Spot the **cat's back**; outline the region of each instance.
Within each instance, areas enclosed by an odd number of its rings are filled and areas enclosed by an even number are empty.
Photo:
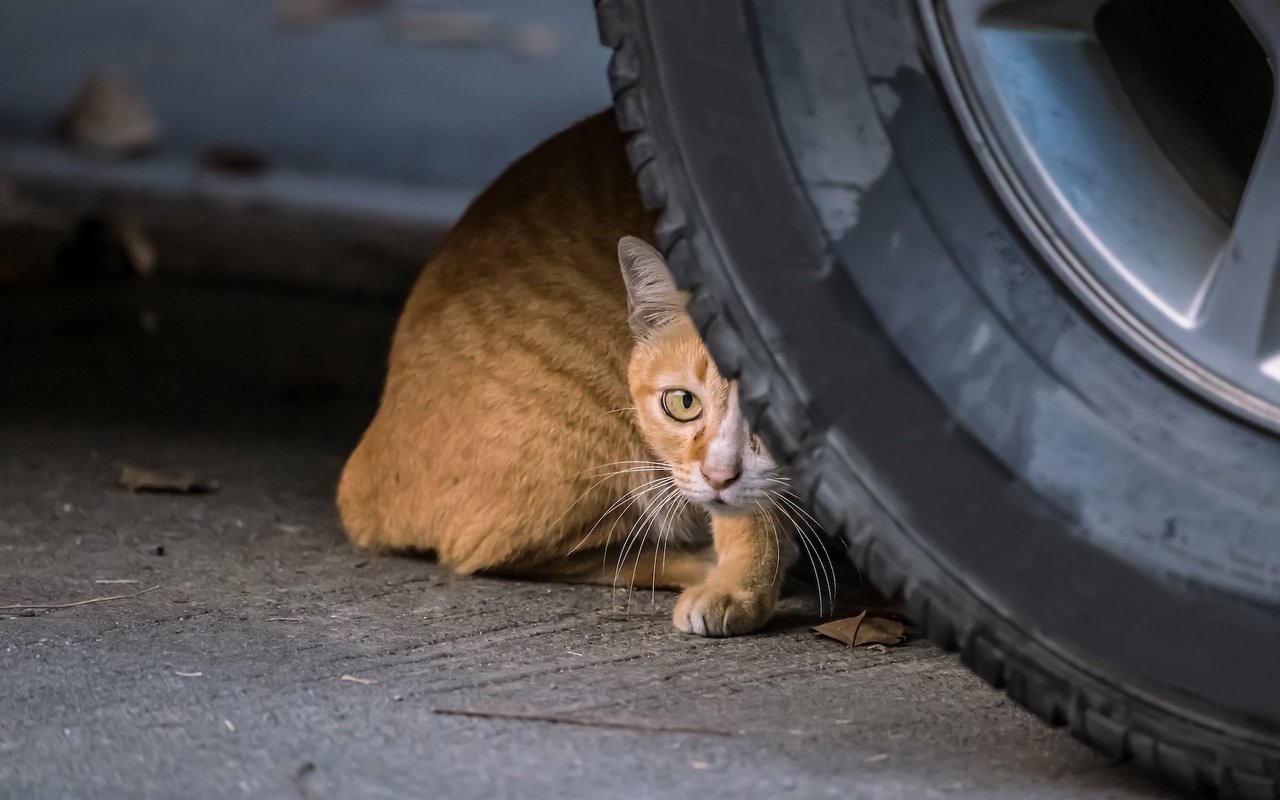
[[[609,112],[593,116],[549,139],[516,162],[474,201],[417,281],[399,322],[392,359],[431,353],[465,358],[474,345],[487,358],[491,345],[533,344],[540,333],[572,349],[575,337],[563,336],[565,321],[590,326],[593,334],[581,343],[623,359],[629,346],[625,323],[625,292],[616,261],[617,239],[650,224],[640,204],[624,152],[624,141]],[[462,352],[443,352],[429,335],[446,335]],[[518,358],[516,349],[506,354]]]
[[[338,502],[351,538],[367,546],[435,550],[443,560],[467,571],[490,561],[525,557],[510,548],[539,548],[539,541],[510,535],[513,527],[545,527],[549,538],[579,525],[576,511],[563,520],[566,492],[581,492],[584,471],[606,462],[636,457],[641,445],[629,414],[618,410],[630,405],[624,378],[630,345],[625,294],[615,255],[619,237],[653,229],[641,206],[625,159],[624,142],[609,113],[594,116],[555,136],[515,163],[473,203],[418,279],[397,325],[380,409],[344,471]]]

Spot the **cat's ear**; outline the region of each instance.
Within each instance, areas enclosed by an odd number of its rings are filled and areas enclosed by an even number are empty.
[[[633,333],[641,339],[653,331],[678,319],[685,309],[685,298],[674,283],[665,261],[659,252],[641,239],[627,235],[618,242],[618,257],[628,296],[629,320]]]

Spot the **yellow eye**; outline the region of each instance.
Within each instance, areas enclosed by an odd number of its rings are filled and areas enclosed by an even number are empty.
[[[668,416],[680,422],[691,422],[699,418],[702,413],[702,404],[699,398],[693,393],[683,389],[668,389],[663,392],[661,402],[664,410]]]

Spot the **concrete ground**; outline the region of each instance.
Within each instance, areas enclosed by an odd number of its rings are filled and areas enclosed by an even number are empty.
[[[775,626],[759,635],[715,642],[681,635],[669,623],[672,595],[626,597],[606,589],[450,577],[428,561],[355,553],[343,540],[330,500],[342,459],[372,411],[395,308],[382,303],[199,286],[109,285],[0,291],[0,604],[49,605],[150,590],[136,597],[58,609],[0,609],[0,798],[408,798],[582,797],[1101,798],[1163,798],[1165,791],[1132,768],[1111,765],[1064,734],[1045,727],[965,671],[955,658],[919,641],[884,653],[851,650],[812,635],[813,599],[794,596]],[[114,486],[117,463],[193,470],[220,483],[220,492],[200,495],[132,495]]]

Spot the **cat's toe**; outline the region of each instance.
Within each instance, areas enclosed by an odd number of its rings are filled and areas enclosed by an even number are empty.
[[[774,603],[771,596],[741,591],[729,591],[713,586],[702,585],[689,588],[678,598],[673,614],[673,623],[678,630],[685,633],[710,637],[732,636],[748,633],[761,627],[772,614]]]

